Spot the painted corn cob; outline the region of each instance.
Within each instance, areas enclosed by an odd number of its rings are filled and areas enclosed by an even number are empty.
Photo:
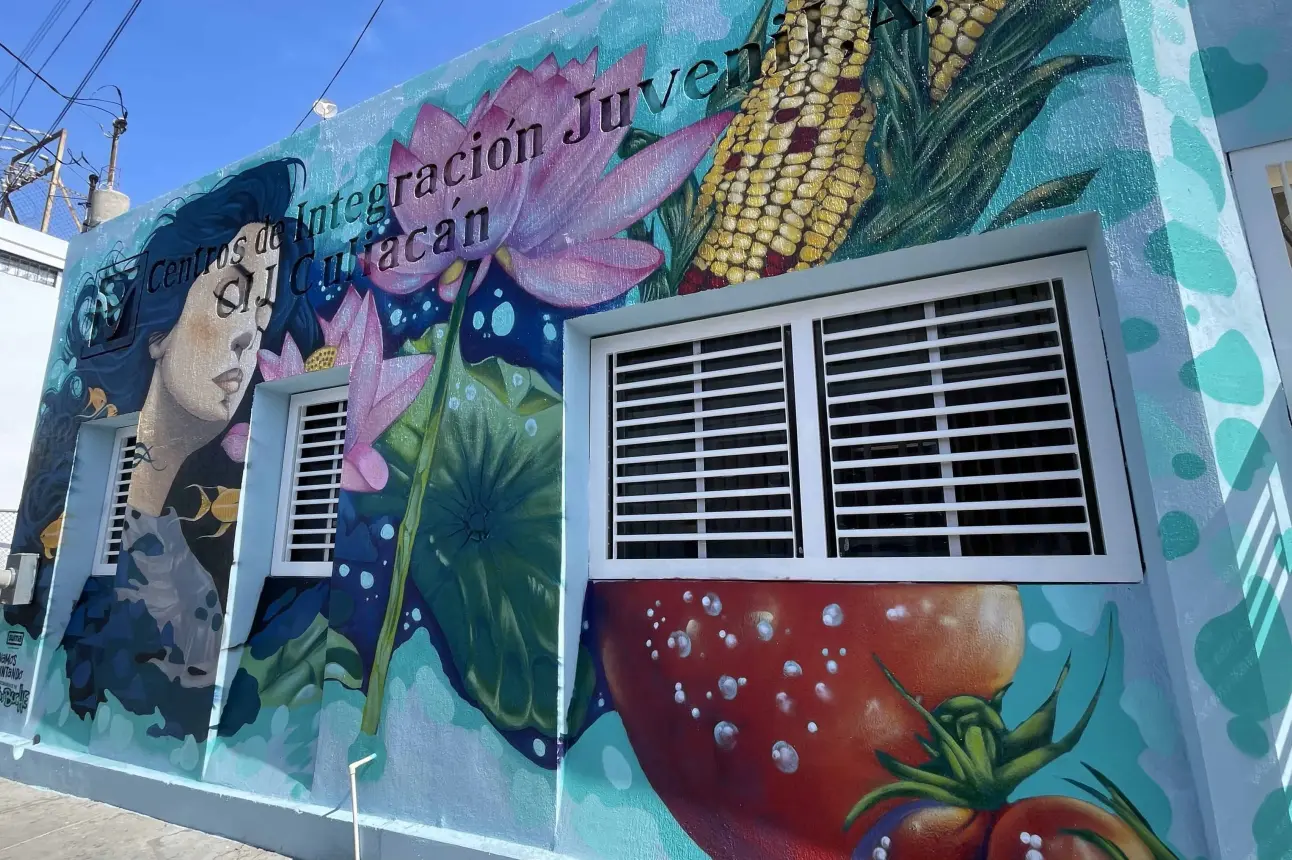
[[[778,70],[777,51],[769,51],[763,58],[762,75],[742,102],[740,110],[716,148],[714,163],[702,181],[699,207],[714,206],[715,218],[679,288],[682,294],[717,288],[826,262],[843,240],[858,210],[875,190],[875,176],[865,162],[865,151],[874,125],[874,103],[862,87],[862,73],[870,52],[870,16],[868,0],[824,0],[814,5],[820,16],[809,25],[806,0],[788,0],[786,19],[790,57],[798,61]]]
[[[993,22],[1008,0],[938,0],[947,11],[942,16],[928,19],[927,25],[930,34],[929,57],[929,70],[932,100],[936,103],[943,99],[962,70],[966,67],[987,27]]]

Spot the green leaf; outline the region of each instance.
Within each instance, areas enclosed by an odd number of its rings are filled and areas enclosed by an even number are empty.
[[[499,729],[533,728],[555,738],[556,731],[561,558],[559,416],[540,415],[548,431],[530,434],[518,420],[526,411],[559,402],[553,393],[534,383],[517,399],[512,373],[528,373],[498,360],[508,388],[504,393],[519,404],[500,403],[493,387],[446,413],[412,551],[409,577],[425,598],[447,640],[449,652],[469,697]],[[580,655],[582,686],[576,681],[576,693],[589,696],[590,656]],[[456,363],[449,384],[483,377]],[[580,721],[587,702],[573,701],[570,712]]]
[[[998,229],[1027,216],[1038,212],[1060,208],[1076,203],[1097,174],[1098,168],[1047,182],[1039,185],[1021,195],[1003,209],[986,228],[987,231]]]
[[[1006,735],[1002,743],[1003,756],[1006,760],[1016,758],[1024,753],[1044,747],[1052,741],[1060,692],[1070,671],[1071,659],[1070,654],[1058,677],[1050,695],[1035,712]]]
[[[281,705],[296,706],[321,700],[323,683],[326,677],[332,677],[333,663],[349,672],[357,681],[346,685],[356,689],[362,682],[362,664],[356,649],[342,634],[330,629],[325,614],[319,614],[301,634],[285,644],[276,652],[263,659],[253,658],[249,650],[243,653],[239,666],[256,680],[262,708],[273,708]]]
[[[635,127],[631,127],[618,148],[618,154],[621,159],[626,159],[636,154],[651,144],[661,139],[661,135]]]
[[[736,70],[738,79],[744,84],[734,88],[728,88],[728,78],[724,71],[717,86],[709,96],[706,105],[706,116],[711,116],[720,112],[738,107],[753,86],[756,76],[761,70],[751,68],[747,52],[741,51],[737,56]],[[773,0],[764,0],[741,46],[751,43],[761,46],[764,55],[773,44],[769,28]]]
[[[364,670],[362,660],[355,646],[342,634],[333,629],[329,629],[324,676],[326,680],[335,680],[350,689],[358,689],[362,687]]]
[[[1129,860],[1126,854],[1113,842],[1097,832],[1085,829],[1061,829],[1060,833],[1074,836],[1104,852],[1112,860]]]

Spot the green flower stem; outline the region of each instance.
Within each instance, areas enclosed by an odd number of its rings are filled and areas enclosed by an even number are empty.
[[[448,392],[448,381],[469,294],[480,264],[478,260],[467,261],[463,276],[452,306],[443,345],[436,362],[430,408],[421,431],[420,447],[406,508],[398,533],[389,597],[370,672],[366,699],[360,729],[364,734],[375,735],[379,727],[386,681],[403,604],[415,537],[419,528],[423,501],[429,480]]]

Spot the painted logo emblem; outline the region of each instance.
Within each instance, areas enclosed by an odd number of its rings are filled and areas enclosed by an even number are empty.
[[[147,254],[143,253],[115,262],[102,268],[92,277],[93,289],[89,290],[89,300],[83,307],[82,328],[84,342],[80,358],[86,358],[128,347],[133,343],[135,323],[141,290],[142,274],[146,267]]]

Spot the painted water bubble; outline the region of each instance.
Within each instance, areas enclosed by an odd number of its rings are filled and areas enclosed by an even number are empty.
[[[778,741],[773,745],[772,758],[778,770],[788,774],[796,772],[799,765],[799,755],[792,745],[784,741]]]
[[[685,603],[691,603],[693,600],[693,594],[690,590],[683,592],[682,598]]]
[[[365,589],[371,589],[374,584],[374,578],[372,573],[366,570],[361,572],[360,579],[361,586]]]
[[[807,725],[807,729],[809,733],[816,733],[818,730],[818,726],[814,721],[810,721]]]
[[[762,641],[770,641],[774,634],[774,628],[770,621],[761,618],[756,625],[756,631],[758,638]]]
[[[833,674],[837,673],[838,669],[838,665],[836,661],[832,660],[828,660],[826,663],[826,668],[827,672]]]
[[[728,633],[724,638],[725,645],[729,648],[734,648],[738,643],[737,637],[733,634]]]
[[[832,700],[833,696],[832,692],[824,682],[818,682],[815,686],[815,693],[821,700],[827,702]]]
[[[675,691],[674,696],[674,701],[679,704],[684,703],[686,699],[685,692],[680,688]]]
[[[836,603],[832,603],[824,608],[822,614],[822,620],[825,625],[829,627],[837,627],[841,625],[844,619],[842,608]]]
[[[726,675],[722,675],[718,681],[718,687],[719,691],[724,698],[728,700],[734,699],[737,695],[739,687],[738,682],[732,676]]]
[[[722,613],[722,603],[719,597],[715,593],[709,592],[701,600],[702,606],[707,614],[715,617]]]
[[[791,698],[786,692],[779,692],[776,696],[776,702],[779,709],[784,713],[790,713],[794,706],[793,700]]]
[[[532,418],[528,418],[524,425],[525,433],[531,437],[535,436],[538,428],[536,419]]]
[[[390,540],[394,535],[394,528],[392,524],[387,523],[382,526],[380,532],[381,539]]]
[[[692,708],[691,715],[694,719],[698,719],[700,716],[700,710],[697,708]]]
[[[667,642],[669,649],[676,649],[680,657],[686,658],[690,655],[692,648],[692,641],[690,636],[684,631],[678,630],[670,634]]]
[[[791,660],[785,662],[783,668],[783,673],[785,677],[798,677],[802,675],[802,667],[795,661]]]
[[[720,749],[729,751],[735,747],[738,733],[738,729],[733,723],[726,721],[719,721],[714,728],[714,736],[715,742]]]

